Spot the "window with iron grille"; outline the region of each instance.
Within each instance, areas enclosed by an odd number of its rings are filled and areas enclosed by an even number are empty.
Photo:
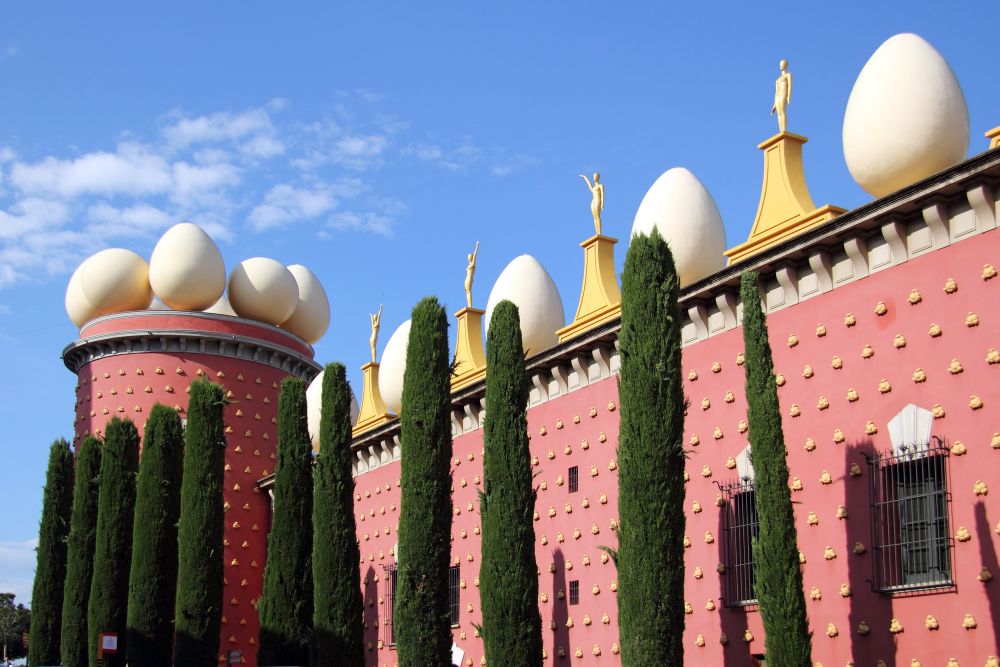
[[[579,580],[571,580],[569,583],[569,605],[575,605],[579,604]]]
[[[394,621],[393,617],[394,607],[394,601],[397,583],[397,566],[393,564],[387,568],[385,603],[386,607],[385,611],[387,634],[386,641],[387,645],[395,645]],[[458,627],[460,618],[460,566],[450,566],[449,571],[449,594],[450,622],[453,627]]]
[[[397,580],[397,564],[386,567],[386,592],[384,597],[386,622],[384,626],[386,630],[385,644],[392,646],[395,645],[394,620],[394,602]]]
[[[449,590],[450,618],[451,624],[454,628],[459,625],[460,615],[460,566],[452,566],[449,570]]]
[[[723,525],[724,604],[728,607],[738,607],[756,604],[755,583],[755,567],[753,557],[752,544],[759,534],[759,523],[755,501],[753,482],[752,478],[746,477],[720,487],[726,502],[722,507]]]
[[[571,466],[568,471],[568,477],[569,493],[576,493],[579,489],[579,466]]]
[[[896,451],[867,456],[870,469],[870,496],[873,552],[874,586],[879,592],[892,593],[952,587],[952,542],[949,529],[950,494],[947,481],[949,449],[935,437],[929,444],[897,448]]]

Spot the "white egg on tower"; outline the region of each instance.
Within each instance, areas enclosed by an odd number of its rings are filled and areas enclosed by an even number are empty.
[[[280,325],[291,317],[298,304],[298,286],[292,273],[282,264],[274,259],[259,257],[245,260],[235,267],[230,275],[228,287],[228,301],[238,316],[275,325]]]
[[[167,230],[157,243],[152,253],[149,266],[149,280],[154,293],[169,307],[176,310],[205,310],[218,301],[226,286],[226,273],[221,253],[211,237],[199,227],[191,223],[180,223]]]
[[[382,355],[379,370],[379,388],[383,401],[388,408],[398,414],[401,410],[403,387],[403,380],[405,369],[409,335],[412,321],[408,319],[397,328],[390,337],[385,346]]]
[[[330,320],[330,307],[328,298],[324,288],[316,276],[305,266],[297,264],[286,267],[297,283],[298,293],[297,305],[291,317],[281,324],[282,328],[298,336],[311,344],[315,343],[324,335],[328,328]]]
[[[509,300],[518,306],[523,349],[529,354],[536,354],[556,344],[559,339],[555,332],[564,326],[565,316],[562,301],[558,290],[552,278],[539,261],[530,255],[524,254],[513,259],[503,270],[494,283],[487,302],[485,324],[487,332],[494,308],[502,300]]]
[[[86,299],[93,307],[96,313],[101,315],[117,312],[146,309],[150,305],[153,296],[149,283],[148,266],[144,259],[132,251],[119,248],[112,248],[101,251],[88,259],[80,267],[79,282]]]
[[[88,299],[83,290],[81,279],[81,275],[88,258],[75,269],[68,283],[65,298],[65,308],[70,319],[78,328],[99,314],[97,309]]]
[[[674,167],[663,173],[648,190],[637,210],[632,229],[632,236],[639,234],[650,234],[655,226],[670,247],[682,286],[692,283],[725,268],[724,252],[727,246],[725,230],[718,208],[712,196],[698,178],[686,168]]]
[[[965,98],[956,76],[944,58],[927,42],[916,34],[894,35],[877,49],[860,72],[849,97],[843,123],[843,145],[845,160],[852,176],[860,186],[875,197],[881,197],[956,164],[965,158],[969,142],[969,118]]]
[[[325,373],[325,369],[315,377],[306,390],[307,408],[307,426],[314,452],[320,452],[320,425],[322,414],[322,386]],[[351,389],[350,421],[352,426],[356,423],[359,411],[358,403],[353,391]]]

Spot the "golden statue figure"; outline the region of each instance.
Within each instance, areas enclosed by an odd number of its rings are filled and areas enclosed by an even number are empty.
[[[467,302],[467,307],[472,309],[472,289],[475,269],[479,246],[479,242],[477,240],[473,254],[467,254],[468,261],[464,286]]]
[[[787,119],[786,114],[787,105],[790,103],[792,88],[792,74],[787,70],[788,64],[787,60],[783,59],[779,62],[780,74],[775,83],[775,91],[774,102],[771,111],[772,115],[777,113],[778,119],[779,132],[783,134],[786,130]]]
[[[600,180],[600,174],[594,171],[592,184],[585,174],[578,174],[586,183],[588,188],[592,194],[591,208],[595,229],[597,235],[601,235],[601,216],[604,206],[604,187]]]
[[[376,314],[370,314],[371,328],[370,342],[371,356],[372,363],[376,363],[376,350],[380,325],[380,320],[382,312],[382,305],[381,303]]]

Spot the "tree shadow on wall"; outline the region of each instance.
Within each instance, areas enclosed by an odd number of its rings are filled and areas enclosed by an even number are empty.
[[[750,644],[743,640],[748,626],[748,606],[728,606],[726,597],[727,593],[727,577],[737,576],[737,572],[728,570],[721,573],[716,570],[720,590],[722,594],[719,600],[720,638],[705,637],[706,643],[720,640],[724,634],[728,641],[723,647],[724,664],[734,666],[751,665],[751,655]],[[725,529],[734,521],[732,502],[728,501],[719,509],[717,530],[718,564],[727,565],[730,560],[726,552],[727,546],[731,546],[732,539]]]
[[[569,603],[564,554],[561,549],[556,549],[553,553],[553,561],[555,568],[552,579],[551,601],[552,605],[552,626],[551,630],[553,637],[552,647],[553,655],[551,659],[560,660],[559,654],[560,648],[564,650],[567,658],[571,652],[570,645],[569,629],[566,624],[569,617]]]
[[[880,658],[888,665],[896,665],[896,644],[889,629],[893,615],[892,597],[874,592],[872,559],[876,557],[872,542],[873,536],[870,495],[871,483],[871,470],[866,457],[876,454],[873,442],[868,438],[847,445],[844,450],[843,483],[844,497],[842,505],[847,511],[846,518],[836,520],[842,523],[845,533],[845,543],[842,552],[846,558],[850,591],[848,617],[852,660],[857,665],[874,665]],[[855,555],[853,549],[857,541],[870,546],[864,555]],[[835,588],[823,595],[841,596],[840,585],[845,582],[830,582]],[[861,476],[851,476],[851,465],[857,465],[861,471]],[[863,622],[871,629],[868,634],[862,635],[858,630]]]
[[[366,667],[377,667],[378,663],[379,653],[376,649],[380,636],[383,636],[386,646],[390,643],[392,628],[388,624],[383,633],[379,618],[379,610],[381,606],[379,595],[379,582],[376,578],[375,569],[369,565],[364,577],[363,611],[364,623],[365,663]],[[382,588],[387,592],[384,604],[391,605],[393,601],[388,594],[394,588],[392,578],[394,570],[388,569],[383,572],[384,584]],[[386,618],[392,619],[392,614],[390,609],[386,614]]]
[[[1000,564],[994,544],[989,520],[987,516],[985,504],[981,501],[977,501],[974,508],[976,531],[976,537],[979,544],[981,563],[980,568],[986,567],[994,577],[1000,575]],[[996,583],[984,585],[990,611],[990,623],[994,639],[994,651],[1000,650],[1000,592]]]

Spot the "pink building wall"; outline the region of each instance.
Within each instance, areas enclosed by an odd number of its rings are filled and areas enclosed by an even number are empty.
[[[984,264],[1000,264],[1000,231],[990,231],[967,243],[958,243],[771,314],[768,327],[777,371],[785,377],[779,392],[791,475],[803,488],[793,492],[815,663],[826,665],[910,664],[945,665],[953,657],[962,665],[983,665],[1000,644],[1000,584],[977,580],[983,566],[1000,575],[997,551],[1000,514],[990,496],[973,490],[980,480],[995,494],[1000,490],[1000,450],[991,445],[1000,428],[1000,366],[986,362],[990,348],[1000,348],[999,278],[983,279]],[[602,562],[600,545],[617,545],[610,526],[617,517],[617,380],[606,379],[529,409],[528,418],[538,489],[535,526],[546,663],[617,666],[616,643],[618,639],[614,564]],[[685,439],[688,448],[686,596],[692,611],[686,616],[685,647],[688,664],[743,665],[764,649],[764,633],[757,609],[725,609],[722,600],[722,528],[717,485],[737,476],[726,463],[748,444],[739,422],[746,419],[744,372],[736,360],[743,347],[740,327],[684,348],[684,383],[689,402]],[[909,403],[941,409],[932,433],[966,452],[949,456],[950,533],[966,528],[972,537],[953,543],[953,591],[891,598],[871,591],[872,562],[868,467],[863,452],[891,450],[887,422]],[[366,472],[356,479],[356,503],[370,665],[396,665],[395,651],[386,645],[388,614],[384,567],[392,563],[399,512],[399,461]],[[476,580],[480,552],[477,480],[481,476],[482,431],[478,429],[454,438],[452,562],[461,565],[461,620],[453,635],[468,665],[484,665],[482,645],[472,626],[482,622]],[[570,580],[580,580],[580,605],[570,606],[564,597]],[[574,464],[580,468],[580,492],[568,494],[567,471]],[[937,631],[924,627],[929,613],[938,619]],[[968,613],[977,623],[975,630],[962,627]],[[863,620],[872,630],[865,636],[856,631]],[[903,626],[900,633],[889,632],[893,618]],[[942,329],[939,337],[928,334],[933,323]],[[920,302],[910,304],[911,290],[919,291]],[[847,518],[836,518],[839,505],[847,508]],[[865,553],[853,553],[857,541],[866,545]],[[833,369],[833,356],[841,357],[842,368]],[[875,314],[878,303],[885,303],[885,315]],[[850,475],[851,464],[859,465],[860,475]],[[810,512],[818,517],[815,526],[806,521]],[[950,277],[958,290],[944,290]],[[983,407],[969,407],[974,395]],[[919,368],[927,379],[914,381]],[[846,582],[851,596],[839,594]],[[875,354],[862,357],[866,344]],[[821,598],[808,597],[815,586]],[[849,312],[856,323],[844,324]]]

